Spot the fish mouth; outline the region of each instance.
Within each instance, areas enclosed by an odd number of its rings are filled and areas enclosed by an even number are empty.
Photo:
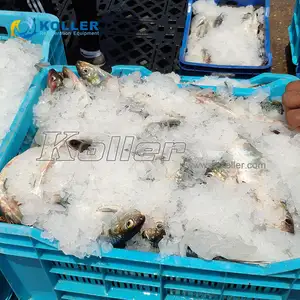
[[[291,216],[287,216],[285,220],[282,223],[281,230],[285,232],[292,233],[290,234],[295,234],[295,229],[293,220]]]
[[[63,72],[63,76],[66,78],[68,78],[72,80],[73,82],[77,82],[78,80],[78,78],[73,71],[72,71],[68,68],[64,66],[62,72]]]
[[[139,216],[138,221],[139,226],[142,226],[144,224],[146,217],[144,215],[140,215],[142,216]]]

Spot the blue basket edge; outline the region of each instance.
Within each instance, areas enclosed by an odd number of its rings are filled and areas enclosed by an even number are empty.
[[[220,69],[221,73],[231,69],[236,70],[256,71],[261,70],[267,70],[271,68],[273,63],[273,58],[270,45],[270,23],[269,19],[270,7],[270,0],[265,0],[266,4],[265,9],[265,44],[268,61],[268,64],[263,66],[246,66],[224,65],[208,64],[191,62],[185,61],[185,57],[187,46],[187,42],[188,40],[192,17],[192,5],[196,0],[188,0],[187,15],[184,30],[184,34],[181,47],[179,53],[179,64],[181,68],[187,71],[196,71],[203,72],[207,71],[208,72],[212,69]],[[199,68],[199,70],[194,69]]]
[[[203,269],[219,271],[228,271],[238,273],[244,273],[246,267],[248,274],[261,275],[269,275],[283,273],[295,270],[300,268],[300,259],[296,259],[287,261],[269,264],[266,266],[261,266],[235,263],[231,262],[207,261],[206,260],[172,256],[168,257],[162,257],[159,255],[152,253],[149,257],[149,253],[145,254],[137,251],[130,251],[115,249],[108,253],[102,253],[103,257],[125,259],[137,260],[135,256],[138,254],[138,261],[153,263],[157,263],[170,266],[174,266],[197,269]],[[42,232],[40,229],[19,225],[11,225],[3,223],[0,223],[0,233],[20,235],[26,235],[35,239],[36,240],[49,246],[57,248],[57,242],[46,239],[42,237]],[[31,88],[36,89],[39,87],[38,82],[42,80],[50,68],[53,68],[57,70],[61,70],[63,66],[49,66],[36,75],[32,83]],[[152,72],[145,68],[140,66],[114,66],[112,71],[124,70],[125,67],[130,72],[140,71],[143,73],[151,74]],[[262,74],[256,77],[270,76],[277,79],[284,75],[278,74],[268,74],[266,75]],[[286,75],[289,79],[298,80],[297,77],[290,75]],[[76,71],[76,66],[68,66],[71,70]],[[288,80],[284,80],[284,83],[291,82]],[[126,255],[124,255],[124,251],[126,251]]]

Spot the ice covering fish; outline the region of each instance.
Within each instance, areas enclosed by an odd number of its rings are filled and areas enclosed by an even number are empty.
[[[262,91],[246,99],[230,96],[230,89],[223,87],[216,93],[208,89],[202,90],[195,86],[178,88],[179,76],[174,74],[163,75],[155,72],[145,79],[136,73],[120,78],[105,75],[96,69],[93,74],[96,84],[78,78],[71,70],[64,68],[61,86],[51,90],[51,84],[44,92],[34,110],[34,120],[39,129],[35,139],[35,146],[17,157],[1,172],[1,204],[2,220],[12,223],[21,223],[43,229],[45,237],[57,239],[63,252],[81,257],[99,253],[99,244],[108,252],[112,246],[186,256],[253,262],[279,261],[300,256],[299,217],[300,202],[299,198],[300,136],[286,128],[280,102],[267,103],[268,94]],[[63,139],[65,135],[43,134],[49,132],[68,132],[68,138],[53,152],[53,143]],[[59,154],[60,159],[50,160]]]

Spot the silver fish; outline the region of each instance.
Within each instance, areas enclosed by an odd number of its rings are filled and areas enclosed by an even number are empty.
[[[200,163],[191,157],[183,157],[183,160],[181,164],[180,163],[180,168],[177,172],[175,176],[176,183],[177,183],[179,188],[184,189],[193,187],[197,184],[206,184],[206,182],[202,179],[203,175],[203,168]]]
[[[193,17],[191,25],[191,34],[195,34],[197,38],[203,38],[207,33],[209,29],[209,22],[206,17],[200,14],[197,14],[197,15]]]
[[[73,150],[78,151],[81,153],[89,148],[91,145],[92,144],[91,141],[83,140],[73,139],[67,142],[68,146],[73,149]]]
[[[99,67],[83,61],[78,61],[76,64],[77,71],[81,78],[82,78],[94,86],[98,86],[105,81],[110,78],[112,78],[112,75],[107,72],[103,70]]]
[[[119,217],[112,223],[107,233],[103,235],[103,232],[99,237],[99,239],[104,238],[108,242],[112,244],[116,248],[125,248],[126,242],[133,238],[141,229],[145,221],[145,217],[142,213],[137,210],[132,210],[134,211],[130,211]]]
[[[222,13],[214,20],[213,27],[215,28],[219,27],[223,22],[225,17],[225,15],[226,14]]]
[[[205,63],[210,64],[211,62],[211,56],[207,49],[203,48],[202,50],[201,48],[201,52],[203,60]]]
[[[151,243],[152,247],[157,248],[159,243],[163,238],[166,235],[165,226],[163,222],[156,222],[155,226],[150,228],[144,229],[142,232],[142,237],[147,240]]]

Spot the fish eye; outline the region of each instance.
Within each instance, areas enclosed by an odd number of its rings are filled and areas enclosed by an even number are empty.
[[[133,227],[134,223],[135,222],[131,219],[129,220],[128,220],[126,224],[126,228],[129,229]]]
[[[163,228],[163,224],[161,223],[157,223],[156,228],[158,229],[162,229]]]
[[[53,75],[52,74],[51,79],[54,81],[56,81],[56,77]]]
[[[286,217],[285,222],[287,225],[293,225],[293,223],[291,219],[287,218]]]
[[[83,71],[85,73],[89,72],[88,71],[88,69],[84,68]]]

